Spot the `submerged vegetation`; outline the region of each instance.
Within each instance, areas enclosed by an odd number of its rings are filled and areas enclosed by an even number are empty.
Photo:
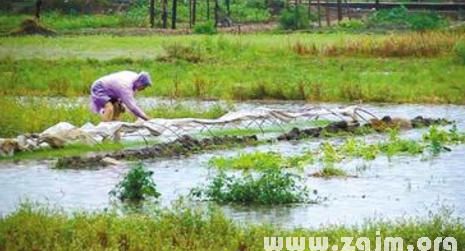
[[[111,211],[107,212],[89,213],[82,212],[71,214],[56,210],[30,205],[23,205],[14,212],[0,217],[0,250],[152,250],[263,250],[263,237],[268,236],[293,236],[297,237],[320,236],[328,236],[330,245],[339,244],[340,237],[347,236],[359,237],[366,236],[375,244],[375,233],[379,230],[386,236],[401,236],[405,243],[416,243],[418,238],[425,236],[432,238],[450,236],[454,237],[457,241],[457,247],[465,246],[465,225],[462,220],[456,219],[446,213],[422,219],[412,219],[373,221],[367,222],[360,226],[334,226],[312,229],[285,229],[277,226],[244,224],[239,224],[228,218],[217,207],[212,207],[208,210],[200,210],[187,205],[178,204],[171,209],[158,210],[144,214],[138,214],[120,215]]]
[[[262,170],[290,168],[303,168],[308,165],[316,163],[321,163],[324,165],[323,169],[314,176],[322,177],[339,176],[346,176],[348,174],[333,165],[342,161],[348,158],[361,158],[368,161],[373,160],[381,154],[383,154],[390,158],[393,156],[401,154],[416,155],[428,153],[433,157],[444,151],[451,151],[448,145],[461,144],[465,143],[465,133],[458,131],[455,125],[448,130],[443,129],[433,126],[424,134],[420,140],[406,139],[401,138],[397,130],[390,129],[387,140],[374,143],[369,143],[350,137],[346,139],[340,144],[333,144],[327,141],[322,142],[318,148],[313,150],[308,150],[301,154],[293,156],[285,156],[276,152],[260,152],[242,153],[233,157],[214,157],[209,161],[209,165],[221,169],[252,170]]]
[[[256,175],[249,172],[241,176],[231,175],[221,172],[211,179],[206,187],[200,187],[192,189],[191,194],[194,197],[214,201],[220,203],[259,204],[265,205],[276,204],[283,204],[303,202],[308,201],[308,188],[299,184],[299,176],[289,173],[284,172],[278,169],[267,169]]]

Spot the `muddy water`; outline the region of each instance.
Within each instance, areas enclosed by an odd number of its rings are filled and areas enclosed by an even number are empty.
[[[324,199],[320,204],[265,207],[252,207],[224,206],[224,211],[231,217],[239,221],[272,223],[289,227],[298,226],[306,227],[327,224],[356,224],[368,219],[376,218],[387,219],[403,217],[428,217],[429,213],[439,212],[445,207],[452,210],[455,215],[465,217],[465,190],[463,186],[465,179],[465,146],[454,146],[452,152],[444,153],[430,161],[418,156],[414,157],[398,156],[389,161],[385,156],[370,162],[354,160],[338,164],[338,166],[359,177],[355,178],[326,180],[307,176],[318,169],[318,166],[310,166],[302,174],[308,187],[317,191],[317,196]],[[47,203],[72,210],[77,209],[98,210],[109,206],[108,194],[127,169],[126,167],[110,168],[95,171],[51,170],[48,162],[15,164],[0,163],[0,213],[4,214],[14,210],[20,200],[27,199]],[[206,181],[215,172],[207,168],[207,162],[211,157],[219,155],[232,156],[237,155],[238,149],[212,152],[180,159],[146,161],[146,166],[154,172],[154,179],[162,195],[161,204],[167,205],[180,196],[188,194],[190,189]],[[465,106],[434,106],[408,105],[396,106],[368,106],[378,115],[387,114],[408,117],[420,114],[433,117],[442,117],[457,121],[460,130],[465,130]],[[318,146],[319,141],[313,139],[296,143],[284,142],[242,149],[238,151],[272,150],[288,154],[295,154]],[[403,137],[417,138],[421,136],[422,130],[404,132]],[[286,108],[298,107],[303,104],[267,104],[267,106]],[[238,108],[251,108],[258,105],[251,103],[237,104]],[[375,139],[383,136],[376,135],[369,138]]]

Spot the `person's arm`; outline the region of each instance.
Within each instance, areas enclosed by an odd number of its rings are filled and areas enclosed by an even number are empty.
[[[136,103],[136,102],[132,94],[125,93],[124,95],[121,95],[121,101],[135,116],[140,118],[146,121],[150,119],[149,118]]]

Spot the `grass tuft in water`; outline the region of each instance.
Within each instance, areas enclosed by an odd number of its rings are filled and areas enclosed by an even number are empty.
[[[219,203],[260,204],[262,205],[295,203],[308,201],[308,191],[307,187],[298,185],[299,176],[284,172],[278,169],[268,169],[256,175],[251,173],[247,173],[241,176],[228,175],[222,172],[215,176],[205,188],[199,187],[191,190],[191,195],[196,198],[214,201]]]
[[[142,202],[151,198],[156,199],[162,195],[156,190],[156,185],[152,178],[153,172],[146,169],[142,163],[140,162],[130,169],[129,171],[123,178],[109,194],[114,197],[118,198],[122,202],[127,202],[135,204]]]

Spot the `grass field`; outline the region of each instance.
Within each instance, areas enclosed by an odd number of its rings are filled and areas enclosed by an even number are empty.
[[[86,36],[50,38],[33,37],[13,38],[0,38],[0,94],[18,96],[38,95],[43,96],[78,96],[87,95],[90,84],[98,77],[111,72],[128,69],[137,71],[146,70],[152,74],[155,85],[142,94],[149,96],[212,98],[243,100],[248,99],[270,99],[326,101],[349,101],[415,103],[465,103],[464,91],[465,67],[454,58],[453,46],[464,39],[464,33],[454,33],[432,32],[385,36],[377,35],[314,34],[273,35],[267,34],[236,36],[232,35],[210,36],[132,37]]]

